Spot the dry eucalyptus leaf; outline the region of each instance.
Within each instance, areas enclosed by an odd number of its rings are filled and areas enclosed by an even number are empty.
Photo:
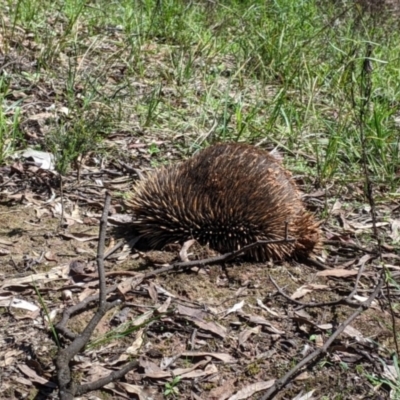
[[[168,297],[166,301],[159,307],[158,306],[157,311],[160,315],[161,314],[165,313],[168,309],[171,303],[171,297]]]
[[[177,368],[172,371],[173,372],[172,375],[175,376],[179,376],[189,378],[188,374],[208,364],[209,363],[209,359],[205,359],[207,360],[203,360],[187,368]]]
[[[22,299],[15,298],[14,296],[10,296],[8,297],[0,297],[0,307],[16,308],[31,311],[35,311],[39,310],[39,307],[34,304],[29,302]]]
[[[98,235],[89,235],[81,233],[69,234],[71,233],[60,233],[60,235],[68,239],[72,239],[76,240],[80,242],[85,242],[89,241],[96,240],[98,239]]]
[[[58,260],[57,256],[53,253],[51,251],[47,251],[44,255],[45,259],[48,261],[52,261],[57,262]]]
[[[11,254],[11,251],[7,249],[1,248],[0,249],[0,256],[3,256]]]
[[[263,391],[270,388],[275,383],[275,379],[271,379],[273,380],[266,381],[262,381],[255,383],[249,385],[240,390],[234,395],[229,398],[229,400],[243,400],[248,399],[255,394],[261,391]]]
[[[300,287],[289,297],[294,300],[295,300],[305,296],[307,294],[312,292],[313,290],[308,287],[307,285],[304,285]]]
[[[180,374],[181,377],[187,379],[196,379],[210,375],[212,375],[218,373],[218,370],[216,366],[212,364],[208,364],[205,368],[204,370],[197,369],[189,372]],[[175,370],[174,372],[174,376],[175,374]]]
[[[154,310],[151,310],[144,313],[138,317],[133,320],[132,321],[132,325],[135,326],[139,326],[143,324],[151,318],[152,318],[153,314],[154,314]]]
[[[354,276],[358,274],[358,272],[357,270],[337,269],[332,269],[330,270],[319,271],[316,275],[318,276],[329,277],[345,277]]]
[[[147,289],[148,289],[148,292],[154,304],[157,304],[158,300],[158,298],[157,291],[153,282],[150,282]]]
[[[11,246],[13,246],[13,244],[16,243],[9,240],[2,238],[0,238],[0,245]]]
[[[260,307],[266,311],[273,316],[280,318],[286,318],[286,316],[284,316],[273,310],[263,304],[263,302],[259,299],[257,299],[257,303],[259,307]]]
[[[37,373],[26,365],[24,364],[20,364],[22,365],[18,365],[18,367],[22,373],[26,375],[32,382],[46,386],[46,387],[55,388],[57,387],[57,384],[37,375]]]
[[[127,393],[136,395],[137,396],[139,400],[148,400],[149,398],[147,393],[143,387],[137,385],[133,385],[125,382],[119,382],[115,384],[124,389]]]
[[[230,315],[228,314],[236,312],[240,310],[241,310],[245,303],[244,304],[244,300],[240,301],[242,302],[237,303],[232,307],[226,311],[225,316]]]
[[[124,295],[131,290],[138,286],[143,280],[145,275],[137,273],[139,274],[136,276],[127,278],[122,281],[118,286],[118,291],[123,295]]]
[[[395,220],[391,220],[391,232],[390,236],[393,241],[393,242],[397,243],[399,241],[400,237],[400,220],[398,219],[393,219]]]
[[[248,339],[252,334],[259,334],[261,331],[261,326],[255,326],[257,327],[245,329],[241,332],[238,337],[239,345],[243,345]]]
[[[218,324],[210,321],[210,322],[199,320],[195,318],[187,317],[190,320],[197,326],[201,329],[211,332],[222,338],[225,338],[227,333],[227,329],[221,325]]]
[[[68,279],[69,265],[63,265],[56,267],[52,268],[50,271],[36,274],[29,275],[29,276],[13,278],[8,280],[5,280],[0,288],[4,288],[12,286],[16,286],[26,284],[31,284],[34,282],[45,280],[47,283],[53,280]]]
[[[226,353],[205,352],[198,351],[200,352],[192,351],[186,351],[181,353],[181,356],[186,357],[198,357],[209,356],[217,359],[224,362],[225,363],[236,363],[237,359],[233,357]]]
[[[247,319],[249,322],[265,326],[268,331],[275,334],[281,335],[285,334],[285,332],[277,328],[272,324],[268,321],[262,317],[250,315],[247,315],[243,313],[241,316]]]
[[[193,239],[186,241],[183,245],[180,251],[179,255],[182,262],[188,262],[189,260],[188,254],[187,253],[189,249],[196,241]]]
[[[317,398],[313,396],[313,392],[314,393],[316,389],[314,389],[310,391],[303,395],[302,392],[292,399],[295,400],[316,400]]]
[[[140,329],[140,330],[136,332],[136,336],[134,341],[131,346],[128,347],[125,351],[125,353],[132,355],[137,355],[138,350],[140,349],[144,341],[143,336],[144,329]]]
[[[229,396],[231,396],[235,389],[235,385],[236,379],[228,379],[222,383],[222,386],[217,387],[211,390],[209,394],[209,398],[213,400],[224,400],[228,399]]]

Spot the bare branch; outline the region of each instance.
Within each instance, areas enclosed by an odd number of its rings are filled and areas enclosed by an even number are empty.
[[[116,289],[116,285],[106,290],[104,263],[104,253],[108,214],[111,200],[111,195],[107,192],[103,212],[100,223],[99,239],[97,253],[97,265],[99,281],[99,296],[98,294],[99,305],[98,309],[83,331],[80,335],[74,335],[66,326],[67,321],[71,315],[84,308],[91,302],[96,299],[96,296],[92,296],[65,312],[62,320],[57,327],[60,332],[64,333],[69,337],[74,336],[72,343],[66,348],[60,350],[55,363],[56,363],[59,391],[61,400],[73,400],[75,396],[80,395],[92,390],[98,389],[116,379],[119,379],[139,364],[136,360],[132,361],[120,370],[112,372],[107,376],[89,384],[79,385],[72,381],[71,374],[70,363],[73,358],[88,342],[94,330],[107,311],[119,304],[120,300],[109,302],[107,300],[107,294]]]
[[[273,398],[277,392],[285,386],[291,378],[299,373],[301,369],[314,360],[326,353],[328,349],[337,337],[343,332],[345,328],[363,312],[369,308],[372,302],[377,296],[381,290],[384,283],[384,272],[382,271],[379,281],[373,292],[366,301],[362,303],[356,311],[346,319],[330,337],[323,346],[308,355],[285,375],[274,383],[274,384],[260,400],[268,400]]]

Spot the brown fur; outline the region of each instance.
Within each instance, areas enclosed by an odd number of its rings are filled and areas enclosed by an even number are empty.
[[[128,202],[133,212],[133,223],[152,248],[160,248],[169,243],[185,241],[194,238],[202,244],[209,243],[211,248],[223,253],[232,251],[259,240],[279,240],[285,238],[285,223],[288,222],[288,236],[297,240],[293,243],[272,244],[255,247],[246,254],[247,258],[257,261],[286,258],[292,256],[305,256],[313,252],[319,246],[320,236],[318,225],[310,214],[305,210],[298,190],[290,174],[275,157],[267,152],[253,146],[241,144],[217,144],[207,148],[186,161],[167,167],[163,167],[150,174],[146,179],[137,183]]]

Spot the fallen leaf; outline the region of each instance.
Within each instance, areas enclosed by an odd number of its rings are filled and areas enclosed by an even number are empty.
[[[99,379],[103,378],[111,373],[112,371],[97,363],[91,363],[88,368],[87,374],[86,377],[87,382],[93,382]]]
[[[353,276],[358,274],[358,271],[356,270],[336,269],[331,269],[329,270],[320,271],[315,275],[319,276],[330,277],[328,276],[337,277],[346,277]]]
[[[98,235],[88,235],[81,233],[69,234],[71,233],[60,233],[60,235],[68,239],[72,239],[76,240],[80,242],[84,242],[89,241],[96,240],[98,239]]]
[[[33,385],[32,381],[28,380],[21,376],[12,376],[11,378],[16,382],[20,384],[28,386],[32,386]]]
[[[228,314],[236,312],[240,310],[241,310],[244,305],[244,300],[240,301],[242,302],[237,303],[231,308],[226,311],[225,316],[230,315]]]
[[[332,207],[330,214],[333,215],[337,215],[335,216],[339,215],[340,211],[342,207],[342,205],[340,201],[336,200],[333,206]]]
[[[310,391],[303,395],[302,392],[292,399],[295,400],[316,400],[317,398],[313,396],[313,392],[314,393],[316,389],[314,389]]]
[[[156,379],[161,378],[167,378],[172,377],[171,372],[163,370],[154,363],[149,360],[140,358],[139,362],[140,366],[144,368],[144,372],[147,377],[156,378]]]
[[[307,294],[312,292],[313,290],[308,287],[307,285],[304,285],[300,287],[289,297],[294,300],[295,300],[305,296]]]
[[[136,276],[127,278],[122,281],[118,286],[118,291],[123,295],[124,295],[131,290],[132,290],[136,287],[142,282],[144,278],[144,274],[139,274]]]
[[[284,316],[273,310],[263,304],[263,302],[259,299],[257,299],[257,303],[259,307],[260,307],[266,311],[273,316],[280,318],[286,318],[286,316]]]
[[[23,277],[13,278],[5,281],[1,287],[2,288],[13,286],[17,286],[25,284],[28,284],[39,281],[44,280],[48,282],[53,280],[68,279],[69,265],[63,265],[56,267],[52,268],[50,271],[31,275]]]
[[[393,219],[395,220],[391,220],[391,232],[390,236],[394,243],[396,243],[399,241],[400,237],[400,232],[399,234],[400,228],[400,220],[398,219]]]
[[[355,328],[350,325],[347,325],[343,332],[345,335],[351,338],[356,340],[358,342],[364,344],[368,344],[368,340],[362,335],[362,333]]]
[[[137,355],[138,350],[140,349],[144,341],[143,336],[144,329],[140,329],[140,330],[136,332],[136,336],[134,341],[133,341],[132,345],[128,347],[125,351],[125,353],[132,355]]]
[[[333,328],[333,325],[329,323],[325,323],[327,324],[318,324],[316,325],[319,329],[324,330],[329,330]]]
[[[239,334],[238,339],[239,345],[243,345],[248,339],[252,334],[259,334],[261,331],[261,326],[257,325],[259,326],[257,326],[253,328],[249,328],[244,330]]]
[[[236,379],[229,379],[224,382],[223,385],[218,387],[211,390],[209,394],[209,398],[215,400],[226,400],[234,391]]]
[[[0,306],[3,307],[8,307],[22,309],[30,311],[35,311],[39,310],[39,307],[34,304],[27,301],[10,296],[11,297],[0,297]]]
[[[126,392],[130,394],[134,394],[138,396],[139,400],[145,400],[149,399],[148,395],[142,386],[134,385],[128,383],[122,382],[118,382],[116,385],[123,388]]]
[[[179,376],[189,378],[188,374],[199,368],[204,366],[208,364],[210,360],[208,359],[204,360],[203,360],[195,364],[190,367],[186,368],[177,368],[172,371],[172,376]]]
[[[17,358],[23,354],[23,351],[15,349],[9,351],[7,351],[3,354],[1,359],[0,360],[0,367],[3,368],[10,365],[14,364],[16,362]]]
[[[295,377],[294,380],[297,381],[302,381],[306,380],[310,378],[310,373],[309,375],[308,371],[305,371]]]
[[[154,310],[149,310],[133,320],[132,321],[132,325],[135,326],[139,326],[143,324],[147,321],[153,316],[154,312]]]
[[[266,381],[262,381],[255,383],[249,385],[240,390],[234,395],[229,398],[229,400],[244,400],[249,398],[255,394],[256,393],[267,389],[271,387],[275,383],[275,379],[271,379],[273,380]]]
[[[12,242],[3,238],[0,238],[0,244],[3,245],[9,246],[13,246],[14,242]]]
[[[35,163],[37,165],[42,169],[45,170],[54,170],[54,155],[50,153],[32,149],[28,148],[21,153],[21,156],[25,158],[26,159],[32,159]],[[41,114],[37,114],[38,116],[41,115],[47,115],[47,113],[43,113]],[[35,119],[31,117],[30,119]]]
[[[247,319],[251,323],[265,326],[268,331],[275,334],[281,335],[285,334],[285,332],[277,328],[268,321],[262,317],[258,316],[248,315],[244,313],[239,313],[242,317]]]
[[[368,297],[358,295],[354,295],[353,298],[359,302],[361,303],[367,301],[368,299]],[[372,301],[371,306],[377,306],[377,302],[376,301]]]
[[[85,298],[89,297],[95,293],[96,291],[97,290],[89,287],[87,287],[78,295],[79,302],[83,301]]]
[[[148,289],[148,292],[154,304],[157,304],[158,300],[158,297],[156,288],[153,282],[150,282],[147,289]]]
[[[173,294],[162,287],[158,285],[154,284],[156,285],[154,285],[157,290],[158,293],[173,298],[177,297],[174,295]]]
[[[190,239],[184,243],[181,249],[179,254],[181,261],[186,262],[190,261],[189,260],[189,258],[187,252],[192,245],[196,242],[194,239]]]
[[[171,303],[171,297],[168,297],[166,301],[156,310],[159,314],[161,314],[165,313],[168,309]]]
[[[194,318],[186,317],[190,320],[197,326],[201,329],[211,332],[222,338],[225,338],[227,333],[227,329],[224,327],[216,323],[212,322],[208,322]]]
[[[55,388],[57,387],[57,384],[48,380],[37,375],[37,373],[26,365],[24,364],[20,364],[22,365],[18,365],[18,367],[22,373],[24,373],[32,382],[40,384],[46,386],[46,387]]]
[[[218,370],[216,366],[212,364],[210,364],[206,366],[204,370],[201,370],[197,369],[187,373],[184,373],[180,374],[181,377],[187,379],[195,379],[209,375],[212,375],[218,373]],[[176,376],[175,371],[174,372],[174,376]]]
[[[236,363],[237,359],[233,357],[226,353],[205,352],[186,351],[186,352],[181,353],[181,356],[188,357],[196,357],[209,356],[220,360],[224,362],[225,363]]]
[[[206,313],[200,309],[188,307],[180,304],[177,304],[176,310],[179,315],[192,317],[193,318],[197,318],[201,320],[206,317]]]
[[[51,251],[47,251],[44,255],[45,259],[49,261],[53,261],[57,262],[58,260],[57,256],[52,253]]]

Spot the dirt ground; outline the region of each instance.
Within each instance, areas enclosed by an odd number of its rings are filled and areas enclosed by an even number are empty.
[[[325,240],[324,251],[315,264],[294,261],[278,263],[247,263],[239,261],[159,275],[142,280],[143,274],[179,260],[179,246],[160,251],[147,252],[131,249],[127,243],[133,236],[123,218],[126,213],[122,194],[128,190],[134,178],[123,167],[89,168],[82,170],[80,183],[74,173],[64,180],[62,198],[58,178],[52,173],[22,161],[2,169],[0,216],[0,327],[0,388],[3,399],[57,399],[55,359],[58,350],[52,326],[60,320],[63,310],[96,292],[98,283],[96,276],[96,256],[98,228],[106,187],[113,195],[107,236],[106,252],[122,241],[122,245],[106,259],[107,285],[121,284],[113,293],[123,299],[123,305],[110,311],[98,326],[90,344],[74,360],[72,368],[74,379],[81,383],[94,381],[136,357],[140,365],[121,380],[81,398],[122,399],[132,398],[145,399],[177,398],[182,399],[260,399],[267,388],[293,368],[306,356],[323,345],[335,331],[373,291],[384,265],[392,278],[370,307],[353,321],[328,349],[296,374],[274,398],[289,399],[301,394],[320,399],[388,399],[391,382],[397,382],[391,356],[397,347],[393,339],[400,328],[397,307],[399,257],[394,244],[397,239],[400,208],[397,201],[377,205],[378,229],[384,244],[379,252],[371,235],[372,225],[367,203],[354,200],[354,191],[338,195],[322,225]],[[73,318],[67,326],[74,332],[81,332],[95,310],[91,307]],[[306,197],[307,205],[322,219],[325,193],[313,192]],[[189,259],[202,259],[215,255],[208,249],[196,245],[189,250]],[[356,288],[352,306],[344,302],[330,303],[347,297]],[[60,335],[60,346],[66,346],[69,341]],[[356,285],[359,267],[364,268]]]

